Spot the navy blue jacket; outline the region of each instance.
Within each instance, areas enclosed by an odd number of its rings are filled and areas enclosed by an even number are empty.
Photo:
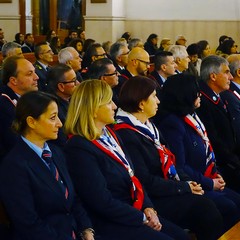
[[[62,152],[57,148],[50,145],[54,162],[62,179],[67,187],[69,195],[67,200],[61,187],[45,164],[33,150],[32,150],[21,138],[15,146],[3,161],[0,170],[0,197],[5,206],[12,223],[13,240],[72,240],[72,230],[81,231],[86,228],[91,227],[90,221],[80,203],[75,201],[75,196],[72,184],[70,179]]]

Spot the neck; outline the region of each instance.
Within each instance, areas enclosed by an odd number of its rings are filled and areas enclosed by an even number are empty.
[[[132,115],[136,117],[141,123],[145,124],[148,119],[145,115],[144,112],[135,112],[137,113],[132,113]]]
[[[25,138],[37,146],[41,148],[45,147],[44,146],[45,140],[38,138],[40,137],[36,135],[31,133],[26,133],[24,136]]]

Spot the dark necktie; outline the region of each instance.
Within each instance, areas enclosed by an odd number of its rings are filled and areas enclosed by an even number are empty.
[[[60,185],[65,195],[66,200],[68,197],[68,190],[64,183],[63,182],[60,175],[59,174],[59,173],[52,159],[52,155],[51,151],[47,150],[43,150],[42,154],[42,158],[47,164],[50,170],[57,182],[59,182]]]

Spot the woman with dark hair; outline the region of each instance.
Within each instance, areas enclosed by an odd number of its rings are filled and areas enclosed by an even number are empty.
[[[15,36],[15,40],[13,41],[19,44],[22,45],[24,44],[24,34],[23,34],[19,32],[20,33],[16,33]]]
[[[144,49],[148,52],[150,56],[153,55],[155,55],[158,50],[158,35],[153,33],[154,34],[150,34],[148,38],[147,39],[147,40],[144,45]]]
[[[113,126],[121,138],[128,151],[133,162],[137,177],[141,180],[156,208],[159,214],[167,219],[184,228],[189,229],[194,232],[199,240],[213,240],[217,239],[223,231],[222,227],[222,218],[219,212],[213,202],[207,199],[202,196],[203,192],[201,186],[189,178],[183,177],[179,178],[178,173],[174,167],[175,157],[163,144],[163,140],[155,125],[149,119],[155,115],[158,107],[159,101],[156,95],[156,91],[157,85],[155,81],[146,77],[138,76],[128,80],[122,87],[119,99],[119,108],[116,115],[117,123]],[[217,223],[209,229],[212,222]]]
[[[229,55],[238,53],[237,49],[238,47],[238,45],[236,45],[234,40],[232,39],[228,39],[230,40],[225,40],[222,44],[220,49],[221,51],[221,55],[225,57],[225,58]]]
[[[50,30],[47,32],[45,41],[49,44],[50,44],[52,38],[57,36],[55,31],[51,29],[52,30]]]
[[[75,38],[71,40],[68,44],[68,46],[75,48],[77,52],[78,52],[80,56],[82,56],[83,50],[83,41],[79,38]]]
[[[197,42],[198,52],[198,58],[202,59],[210,55],[211,53],[211,51],[208,41],[204,40],[200,40],[202,41]]]
[[[61,42],[59,37],[57,36],[53,37],[50,41],[50,46],[54,54],[58,54],[61,49]]]
[[[168,143],[172,152],[176,155],[176,167],[179,172],[189,176],[194,181],[200,183],[204,191],[204,196],[213,200],[224,218],[225,226],[225,230],[227,230],[233,226],[236,222],[240,220],[240,195],[237,193],[225,187],[225,182],[220,173],[217,169],[215,156],[205,128],[195,111],[196,108],[200,107],[201,95],[196,77],[190,75],[178,74],[168,78],[163,87],[160,109],[161,119],[159,125],[164,137]]]
[[[105,126],[114,122],[114,111],[117,107],[112,101],[112,91],[110,86],[106,82],[97,80],[86,80],[79,85],[72,96],[65,125],[66,132],[71,135],[65,148],[68,162],[69,170],[71,176],[77,193],[80,194],[84,204],[88,210],[96,230],[104,240],[143,240],[150,239],[158,240],[189,239],[183,230],[171,223],[163,219],[158,217],[149,198],[142,187],[140,181],[136,178],[131,161],[121,141],[111,129]]]
[[[76,198],[70,178],[66,167],[63,153],[57,148],[45,141],[57,139],[58,131],[62,124],[58,117],[58,110],[55,97],[46,93],[35,91],[24,94],[18,101],[16,109],[16,116],[13,125],[14,130],[21,135],[16,145],[4,159],[0,169],[0,197],[10,218],[12,235],[14,240],[51,240],[73,240],[81,236],[86,240],[94,240],[92,227],[90,221],[80,203]]]

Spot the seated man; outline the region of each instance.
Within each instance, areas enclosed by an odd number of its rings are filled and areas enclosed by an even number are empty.
[[[38,89],[41,91],[46,91],[47,87],[47,73],[50,67],[50,63],[54,62],[53,61],[53,55],[54,55],[51,48],[50,47],[46,42],[39,42],[35,47],[35,56],[37,60],[34,64],[35,70],[39,78],[38,83]]]

